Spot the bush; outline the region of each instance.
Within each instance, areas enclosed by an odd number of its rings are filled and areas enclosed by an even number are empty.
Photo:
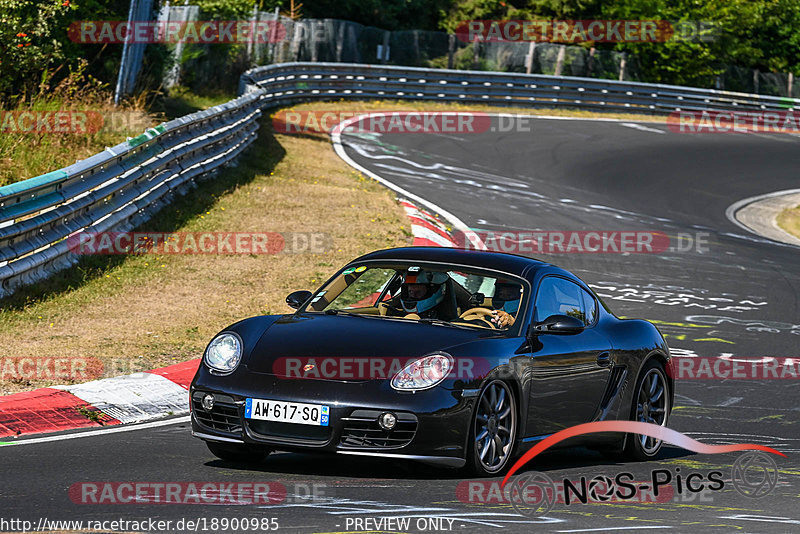
[[[39,86],[48,81],[50,69],[59,69],[65,64],[64,43],[66,32],[60,33],[68,24],[68,15],[73,10],[69,0],[0,0],[0,98],[39,91]]]

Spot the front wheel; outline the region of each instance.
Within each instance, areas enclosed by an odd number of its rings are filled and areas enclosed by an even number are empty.
[[[662,426],[667,426],[671,405],[670,387],[663,367],[657,360],[651,359],[644,367],[635,389],[631,409],[631,418],[636,421],[645,422]],[[629,434],[626,441],[625,454],[631,459],[643,461],[655,458],[663,445],[662,441],[652,437],[636,434]]]
[[[467,468],[474,474],[481,476],[491,476],[500,474],[507,467],[512,456],[516,437],[517,421],[517,412],[515,399],[512,391],[506,383],[500,380],[494,380],[485,386],[480,395],[475,409],[470,432],[470,439],[467,454]]]
[[[207,441],[206,444],[211,453],[223,460],[239,463],[257,463],[262,461],[269,455],[271,451],[267,449],[253,447],[242,444],[227,444]]]

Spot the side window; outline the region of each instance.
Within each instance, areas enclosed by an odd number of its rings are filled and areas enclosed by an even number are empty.
[[[590,325],[594,323],[597,317],[598,311],[596,302],[593,296],[588,292],[581,288],[581,292],[583,299],[583,306],[585,317],[585,324]]]
[[[583,311],[584,307],[581,287],[567,280],[556,277],[547,277],[540,283],[536,298],[536,321],[541,321],[552,315],[567,315],[575,317],[587,324],[586,316]]]

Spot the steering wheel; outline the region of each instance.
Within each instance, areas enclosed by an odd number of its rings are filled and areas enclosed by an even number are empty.
[[[496,325],[486,318],[493,315],[493,310],[483,307],[475,307],[467,310],[460,315],[458,319],[467,320],[480,320],[486,323],[492,328],[496,329],[498,325]]]

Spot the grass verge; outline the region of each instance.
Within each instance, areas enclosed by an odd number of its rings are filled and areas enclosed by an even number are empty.
[[[115,108],[110,101],[97,99],[89,102],[69,101],[58,98],[47,98],[30,105],[3,112],[2,129],[0,133],[0,186],[38,176],[67,166],[98,153],[108,146],[113,146],[139,134],[161,121],[136,105],[131,105]],[[57,116],[70,117],[60,126],[56,126]]]
[[[795,237],[800,238],[800,206],[794,206],[796,207],[784,209],[777,217],[777,222],[778,226]]]
[[[146,104],[147,96],[125,102],[116,108],[107,93],[92,91],[70,97],[59,95],[38,97],[35,101],[0,114],[0,186],[35,177],[65,167],[133,137],[162,122],[226,102],[234,96],[223,94],[200,96],[179,87],[170,91],[169,95],[157,95],[150,104]],[[54,126],[58,112],[70,117],[64,125],[65,132],[47,131],[44,124]],[[32,114],[23,119],[20,114],[27,112]]]

